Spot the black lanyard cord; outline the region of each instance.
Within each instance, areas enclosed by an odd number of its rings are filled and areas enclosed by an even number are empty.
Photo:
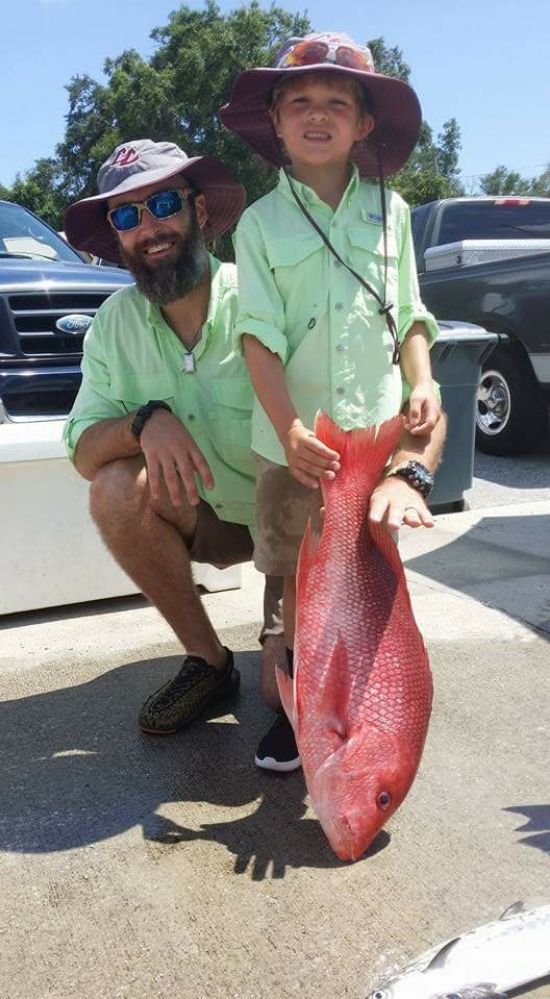
[[[388,269],[387,238],[387,215],[385,194],[382,175],[380,175],[380,186],[383,229],[384,251],[384,301],[375,289],[342,258],[301,200],[295,188],[290,175],[284,164],[283,169],[293,195],[300,209],[312,227],[318,234],[330,252],[357,280],[375,299],[379,306],[379,314],[385,316],[388,328],[393,341],[392,364],[399,364],[400,348],[396,323],[392,312],[393,304],[386,302],[387,275]]]

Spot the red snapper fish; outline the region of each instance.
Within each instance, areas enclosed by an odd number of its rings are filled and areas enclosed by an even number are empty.
[[[278,669],[277,680],[282,703],[294,729],[311,802],[332,848],[341,860],[358,860],[407,795],[418,769],[431,713],[432,681],[426,650],[414,618],[402,564],[396,544],[386,528],[367,522],[369,500],[402,433],[403,421],[397,416],[378,427],[349,431],[340,430],[324,413],[316,415],[315,436],[339,453],[341,467],[334,480],[321,482],[325,509],[322,529],[309,522],[302,542],[297,569],[297,606],[294,680]]]

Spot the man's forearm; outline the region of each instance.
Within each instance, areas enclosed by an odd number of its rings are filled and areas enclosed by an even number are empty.
[[[85,430],[79,439],[75,450],[74,464],[78,472],[85,478],[91,481],[102,466],[119,458],[130,457],[137,455],[141,452],[139,441],[131,434],[131,424],[135,414],[131,413],[127,416],[99,421]]]
[[[426,466],[431,472],[435,472],[441,459],[446,433],[447,422],[445,414],[442,412],[434,428],[428,437],[415,437],[408,430],[404,430],[392,458],[390,467],[393,468],[409,460],[417,460]]]

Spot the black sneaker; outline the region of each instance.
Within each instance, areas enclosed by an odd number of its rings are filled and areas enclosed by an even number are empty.
[[[281,772],[290,772],[297,769],[301,766],[301,761],[292,727],[285,714],[282,710],[277,713],[275,721],[260,743],[255,758],[255,763],[259,768]]]
[[[151,734],[172,734],[183,728],[200,715],[207,706],[235,694],[238,690],[240,682],[240,675],[233,665],[233,653],[227,649],[227,664],[225,670],[217,670],[200,657],[190,655],[185,657],[182,667],[176,676],[162,686],[148,698],[140,712],[138,723],[142,731]]]

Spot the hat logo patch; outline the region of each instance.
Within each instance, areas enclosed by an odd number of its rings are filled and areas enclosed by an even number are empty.
[[[128,147],[124,146],[118,149],[112,161],[112,165],[123,166],[125,167],[133,164],[140,158],[140,154],[134,147],[130,146]]]

